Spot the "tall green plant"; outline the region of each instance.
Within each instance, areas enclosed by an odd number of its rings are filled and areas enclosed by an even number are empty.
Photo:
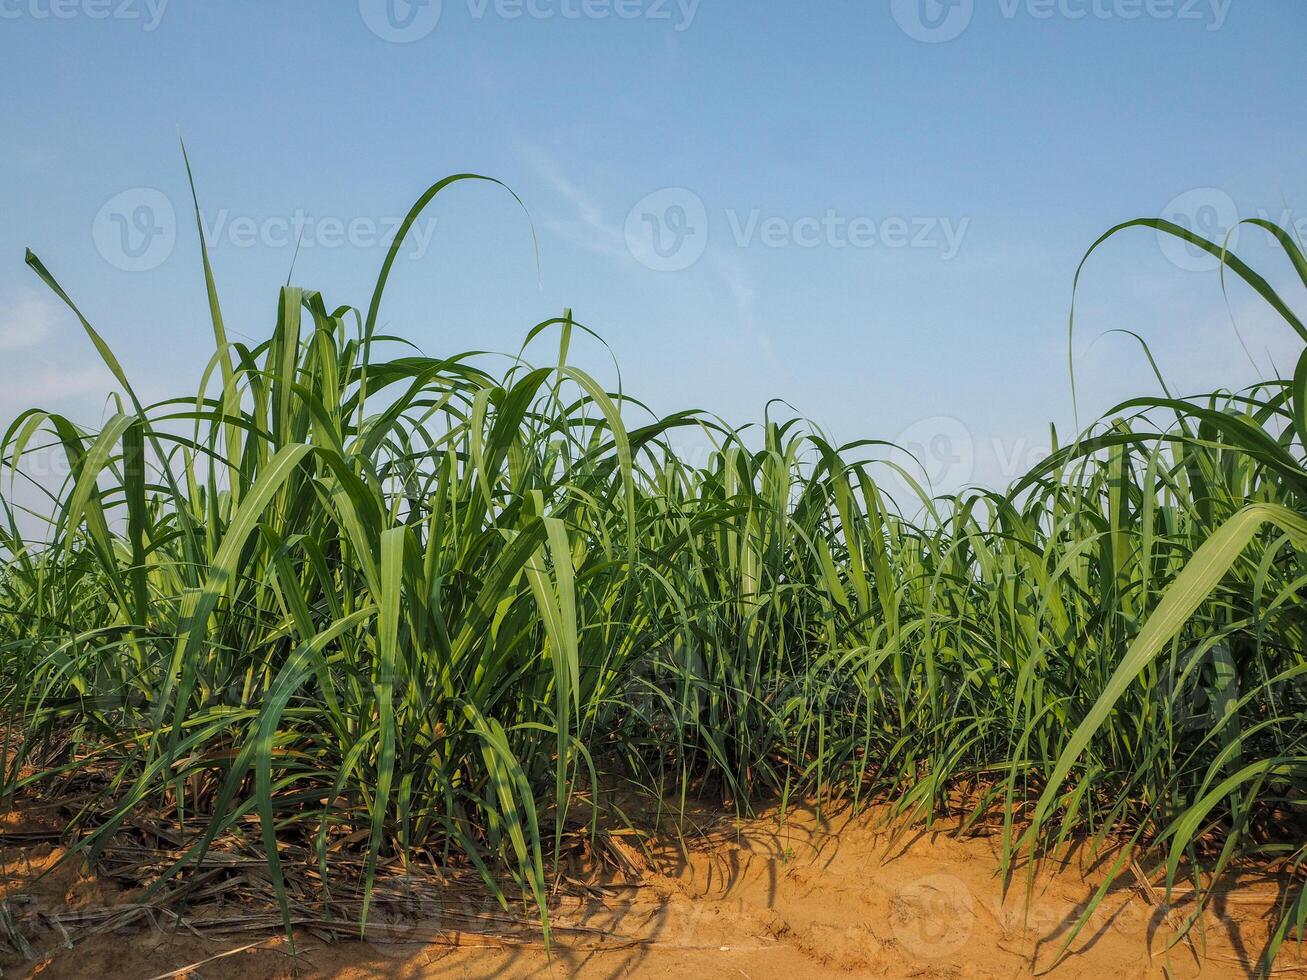
[[[216,348],[196,396],[143,405],[108,345],[35,255],[28,264],[77,315],[121,390],[117,412],[97,431],[36,408],[19,415],[0,442],[12,485],[33,453],[62,453],[71,474],[34,516],[5,496],[0,585],[0,708],[5,715],[4,792],[49,786],[74,772],[94,774],[92,800],[71,821],[90,857],[146,812],[175,826],[187,842],[156,890],[256,818],[274,892],[290,918],[285,842],[302,842],[330,885],[332,848],[357,848],[364,870],[364,919],[380,863],[426,860],[473,869],[502,903],[521,897],[542,909],[569,833],[599,820],[603,791],[620,781],[660,798],[712,793],[742,809],[765,796],[896,800],[905,813],[930,821],[967,788],[970,820],[1001,811],[1006,855],[1044,852],[1072,835],[1121,833],[1156,852],[1170,882],[1260,856],[1301,870],[1307,754],[1304,576],[1307,353],[1291,378],[1198,398],[1148,397],[1127,402],[1009,488],[934,498],[902,472],[917,501],[887,496],[883,442],[836,444],[794,420],[741,430],[690,411],[630,426],[640,405],[570,363],[573,338],[592,335],[568,313],[536,325],[510,369],[492,375],[474,352],[400,353],[375,328],[402,234],[387,257],[366,315],[289,285],[281,291],[270,339],[252,346],[226,338],[212,268],[200,243]],[[1205,247],[1305,337],[1302,324],[1264,278],[1222,247],[1161,221],[1132,222]],[[700,466],[674,452],[675,430],[691,425],[716,444]],[[1264,967],[1307,914],[1301,886],[1287,902]],[[1307,263],[1290,236],[1263,222],[1305,282]],[[473,174],[436,183],[409,213],[404,232],[440,194]],[[525,355],[556,338],[547,366],[532,367]]]

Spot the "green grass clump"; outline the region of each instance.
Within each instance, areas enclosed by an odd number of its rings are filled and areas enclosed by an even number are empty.
[[[835,446],[800,423],[767,421],[756,438],[691,412],[631,425],[640,405],[569,364],[571,313],[532,328],[526,344],[556,343],[547,365],[487,373],[473,351],[430,358],[402,350],[375,330],[386,281],[407,229],[438,192],[468,174],[437,183],[413,208],[385,263],[367,313],[329,306],[319,292],[282,288],[271,338],[254,347],[227,339],[207,254],[203,258],[216,347],[199,394],[145,406],[93,325],[76,313],[121,388],[117,411],[97,432],[34,408],[7,427],[0,452],[11,477],[34,451],[64,453],[71,475],[50,497],[39,542],[30,540],[11,494],[0,552],[0,698],[5,792],[56,787],[76,775],[91,791],[73,825],[92,857],[142,811],[185,836],[156,890],[199,861],[218,837],[244,834],[266,854],[272,886],[290,914],[280,842],[300,841],[330,882],[328,850],[352,840],[369,893],[379,863],[423,859],[475,870],[498,897],[544,904],[567,833],[600,815],[604,786],[640,786],[653,797],[715,794],[741,808],[767,796],[897,800],[906,815],[930,820],[963,788],[973,813],[1005,813],[1005,862],[1077,834],[1124,835],[1149,847],[1172,880],[1259,857],[1301,872],[1307,775],[1307,564],[1307,353],[1292,378],[1195,399],[1141,398],[1129,402],[1004,491],[975,490],[896,506],[880,489],[874,442]],[[1221,247],[1159,220],[1143,225],[1207,248],[1307,339],[1307,330],[1263,278]],[[1289,891],[1264,966],[1307,917],[1302,884]],[[677,457],[671,437],[685,425],[707,432],[718,448],[702,466]],[[1307,259],[1287,233],[1271,230],[1306,286]],[[76,312],[76,305],[30,252],[30,266]]]

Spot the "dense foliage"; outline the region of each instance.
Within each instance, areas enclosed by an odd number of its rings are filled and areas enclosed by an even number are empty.
[[[227,338],[207,256],[204,263],[216,348],[199,395],[143,406],[103,339],[77,314],[120,386],[119,410],[96,431],[33,408],[4,432],[5,487],[36,453],[65,455],[71,476],[52,492],[37,541],[9,494],[0,581],[0,685],[6,790],[52,786],[72,772],[107,772],[77,820],[92,854],[142,807],[192,831],[176,869],[198,859],[218,835],[257,829],[277,888],[285,881],[277,840],[305,839],[319,852],[351,834],[367,864],[418,851],[481,870],[492,889],[509,873],[527,897],[542,901],[565,829],[602,810],[599,788],[619,783],[665,798],[708,793],[742,808],[764,796],[898,799],[909,814],[928,819],[962,796],[969,811],[1004,813],[1008,857],[1076,833],[1113,833],[1143,842],[1179,877],[1255,855],[1301,875],[1307,775],[1307,607],[1301,602],[1307,573],[1307,355],[1292,378],[1199,399],[1141,398],[1126,404],[1007,489],[892,503],[882,492],[876,444],[832,445],[800,423],[768,421],[751,435],[689,412],[635,426],[639,406],[568,363],[569,344],[582,328],[567,314],[531,329],[524,352],[549,344],[549,365],[488,374],[474,353],[421,357],[374,333],[399,238],[365,315],[295,287],[282,289],[271,339],[252,347]],[[1235,257],[1165,221],[1140,224],[1210,250],[1307,340],[1307,330],[1264,280]],[[719,448],[700,466],[677,456],[671,437],[685,425],[709,434]],[[1302,887],[1290,893],[1270,956],[1307,915]],[[1267,224],[1305,284],[1307,261],[1290,237]],[[74,311],[76,307],[35,255],[28,263]],[[434,196],[458,177],[437,184],[414,207],[405,230]]]

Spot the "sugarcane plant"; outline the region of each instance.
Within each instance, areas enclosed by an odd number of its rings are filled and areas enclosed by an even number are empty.
[[[535,325],[505,371],[457,345],[430,357],[376,331],[386,286],[408,230],[437,196],[477,175],[441,180],[415,203],[389,250],[367,310],[331,306],[319,291],[283,287],[268,340],[253,345],[229,338],[195,206],[214,348],[197,393],[145,405],[108,344],[39,257],[26,263],[74,314],[115,380],[112,414],[95,429],[34,406],[4,429],[0,602],[0,699],[4,796],[84,789],[67,822],[73,853],[91,861],[146,812],[181,842],[148,889],[157,895],[231,838],[259,851],[287,925],[307,870],[328,894],[342,848],[359,856],[364,923],[379,867],[425,862],[474,873],[499,903],[526,901],[549,934],[548,899],[567,842],[622,817],[609,792],[618,786],[675,809],[693,794],[745,810],[764,800],[891,801],[906,819],[931,821],[963,804],[968,822],[999,813],[1009,877],[1020,855],[1042,856],[1072,837],[1129,844],[1164,868],[1166,889],[1188,877],[1201,895],[1180,933],[1199,925],[1208,884],[1244,860],[1274,863],[1291,881],[1261,969],[1307,921],[1307,654],[1307,468],[1307,352],[1291,377],[1198,397],[1146,396],[1123,403],[1010,485],[939,495],[899,471],[911,499],[893,498],[882,441],[836,444],[801,419],[738,428],[693,410],[660,417],[571,363],[571,345],[594,335],[568,312]],[[1114,227],[1089,250],[1134,227],[1174,236],[1213,255],[1307,342],[1307,329],[1267,281],[1225,247],[1160,219]],[[41,455],[62,457],[68,476],[32,507],[13,490]],[[1287,231],[1255,220],[1279,245],[1305,287],[1307,259]],[[701,464],[677,454],[675,433],[688,427],[715,447]],[[1105,893],[1106,883],[1062,946],[1064,952]]]

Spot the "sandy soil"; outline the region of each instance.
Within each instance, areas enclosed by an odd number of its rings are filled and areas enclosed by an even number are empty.
[[[378,914],[371,940],[327,943],[307,932],[298,937],[298,958],[292,958],[284,938],[256,935],[213,940],[153,927],[144,916],[131,927],[63,949],[49,927],[31,941],[37,952],[55,951],[38,965],[10,953],[0,955],[4,976],[144,978],[174,975],[196,978],[317,976],[346,978],[649,977],[796,980],[811,977],[1015,978],[1047,968],[1107,869],[1076,848],[1057,866],[1040,870],[1028,908],[1023,900],[1024,874],[1005,901],[997,872],[997,840],[918,831],[892,837],[874,813],[854,818],[803,813],[724,823],[690,850],[653,851],[653,861],[618,837],[614,847],[630,862],[626,874],[610,875],[585,896],[565,899],[552,917],[559,930],[551,957],[539,942],[509,943],[480,931],[457,931],[460,896],[425,897],[403,914]],[[1109,893],[1051,976],[1069,978],[1246,977],[1263,946],[1280,893],[1276,882],[1249,875],[1227,890],[1204,921],[1203,940],[1165,949],[1185,903],[1168,913],[1128,872]],[[12,919],[42,908],[94,910],[130,901],[132,895],[66,865],[40,878],[61,852],[28,823],[22,833],[7,833],[0,859]],[[1285,976],[1307,974],[1307,956],[1291,947],[1280,958]]]

